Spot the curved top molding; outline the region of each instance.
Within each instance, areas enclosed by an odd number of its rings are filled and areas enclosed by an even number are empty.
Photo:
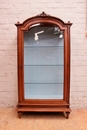
[[[67,23],[64,23],[64,21],[61,20],[60,18],[55,17],[45,13],[45,12],[43,12],[33,17],[31,17],[25,20],[23,23],[18,22],[15,24],[16,26],[21,26],[21,27],[24,27],[28,25],[29,26],[35,24],[35,23],[40,23],[40,22],[43,22],[44,23],[44,22],[47,22],[47,23],[52,23],[52,22],[56,24],[56,22],[59,23],[61,26],[65,26],[68,25],[68,26],[71,26],[72,25],[72,23],[70,23],[70,21],[67,22]],[[53,21],[54,21],[54,22]],[[30,24],[29,24],[30,23]]]

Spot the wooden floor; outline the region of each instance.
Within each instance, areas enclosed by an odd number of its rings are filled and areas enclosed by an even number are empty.
[[[22,118],[20,120],[17,116],[17,113],[15,109],[13,108],[3,108],[5,109],[0,109],[0,130],[87,130],[87,109],[77,109],[79,110],[73,109],[72,112],[70,114],[70,118],[68,119],[65,118],[63,114],[64,113],[27,113],[23,114]]]

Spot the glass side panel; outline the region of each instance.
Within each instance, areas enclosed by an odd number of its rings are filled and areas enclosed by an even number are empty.
[[[35,26],[31,28],[30,29],[29,31],[25,32],[24,33],[24,98],[27,99],[63,99],[63,95],[64,79],[64,47],[63,32],[60,31],[58,27],[54,26],[41,25],[39,26]]]

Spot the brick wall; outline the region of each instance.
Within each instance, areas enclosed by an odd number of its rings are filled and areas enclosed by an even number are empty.
[[[87,15],[86,0],[0,0],[0,107],[12,107],[16,106],[17,102],[18,93],[17,88],[17,32],[16,28],[14,24],[18,21],[22,22],[26,19],[30,17],[38,14],[44,11],[49,14],[53,15],[60,18],[61,19],[66,22],[70,21],[74,24],[71,28],[71,91],[70,95],[71,107],[75,108],[86,107],[87,107],[87,37],[85,36],[86,28],[87,30],[86,15]]]

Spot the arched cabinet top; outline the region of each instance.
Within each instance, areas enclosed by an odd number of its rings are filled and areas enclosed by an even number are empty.
[[[22,28],[22,30],[28,30],[30,27],[31,26],[35,24],[41,23],[40,24],[42,23],[45,24],[43,23],[52,24],[59,27],[60,29],[64,29],[65,27],[70,26],[73,24],[69,22],[71,21],[69,21],[66,23],[60,19],[56,17],[49,15],[44,12],[42,12],[42,13],[33,17],[31,17],[27,19],[22,23],[18,22],[15,24],[16,26]]]

